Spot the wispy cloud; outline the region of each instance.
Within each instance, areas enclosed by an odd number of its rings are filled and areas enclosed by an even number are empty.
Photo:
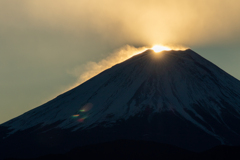
[[[76,85],[75,86],[80,84],[91,78],[95,76],[101,72],[113,66],[126,60],[134,55],[139,54],[149,48],[145,47],[141,47],[137,48],[133,46],[127,45],[123,47],[110,54],[109,56],[103,59],[98,62],[88,62],[77,67],[73,70],[69,72],[77,77],[78,77],[78,81]]]

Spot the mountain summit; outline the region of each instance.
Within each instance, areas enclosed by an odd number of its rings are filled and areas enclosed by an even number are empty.
[[[23,114],[7,122],[0,125],[0,155],[3,157],[34,157],[46,154],[55,153],[64,153],[76,147],[121,139],[126,139],[152,141],[173,145],[186,149],[194,151],[202,151],[221,144],[228,145],[240,145],[240,81],[231,76],[190,49],[183,51],[166,51],[156,54],[151,50],[147,50],[133,57],[106,70],[89,80],[75,88],[38,107]]]

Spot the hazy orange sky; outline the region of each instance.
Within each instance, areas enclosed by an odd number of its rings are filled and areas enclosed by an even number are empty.
[[[0,123],[6,121],[42,104],[68,89],[81,81],[81,77],[85,76],[90,73],[95,73],[107,66],[111,66],[127,57],[133,53],[156,44],[187,46],[215,64],[235,77],[240,79],[239,65],[240,57],[240,0],[234,0],[149,0],[123,0],[119,1],[109,0],[94,1],[86,0],[0,0],[0,73],[1,77],[0,90]]]

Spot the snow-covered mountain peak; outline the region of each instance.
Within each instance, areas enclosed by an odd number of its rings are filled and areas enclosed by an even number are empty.
[[[157,112],[174,109],[183,115],[183,107],[192,110],[191,104],[197,103],[196,100],[200,100],[207,95],[212,96],[213,92],[221,93],[219,85],[224,86],[236,81],[232,76],[226,80],[221,76],[226,73],[203,58],[190,49],[183,51],[163,51],[157,54],[152,50],[149,49],[142,53],[134,56],[126,61],[116,65],[77,87],[59,96],[55,99],[18,117],[3,124],[4,126],[8,126],[13,129],[13,133],[18,130],[23,130],[38,124],[47,125],[59,121],[63,121],[57,126],[63,128],[75,127],[75,129],[97,126],[100,123],[106,121],[106,117],[112,114],[111,123],[121,119],[126,119],[139,113],[144,110],[148,105],[153,111],[151,112]],[[92,106],[87,111],[81,112],[87,104]],[[217,113],[221,113],[219,109],[215,108]],[[191,119],[188,115],[185,118]],[[209,90],[210,87],[214,90]]]
[[[187,148],[192,150],[192,146],[196,146],[196,150],[205,148],[210,146],[208,142],[210,141],[214,144],[240,144],[240,128],[237,124],[240,120],[240,82],[236,79],[212,63],[202,57],[190,49],[182,51],[177,51],[173,50],[156,53],[152,50],[147,50],[133,57],[106,70],[77,87],[30,111],[5,123],[0,126],[8,129],[3,133],[6,139],[11,138],[12,136],[31,131],[33,135],[56,133],[61,135],[60,131],[69,135],[76,134],[86,135],[85,138],[94,143],[100,140],[97,136],[101,136],[106,141],[112,139],[137,137],[139,139],[149,139],[160,142],[168,143]],[[87,142],[75,137],[81,145],[88,144]],[[185,144],[185,140],[189,142]],[[76,142],[71,141],[71,144]],[[98,133],[96,137],[95,132]]]

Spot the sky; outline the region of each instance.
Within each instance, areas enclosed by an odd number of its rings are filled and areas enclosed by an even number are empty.
[[[111,0],[23,0],[0,0],[0,120],[0,124],[11,119],[52,99],[58,95],[80,84],[85,80],[105,69],[128,58],[132,55],[156,44],[160,44],[170,46],[181,46],[190,48],[205,58],[209,60],[236,78],[240,80],[240,20],[240,0],[234,0],[130,0],[123,0],[119,1]]]

